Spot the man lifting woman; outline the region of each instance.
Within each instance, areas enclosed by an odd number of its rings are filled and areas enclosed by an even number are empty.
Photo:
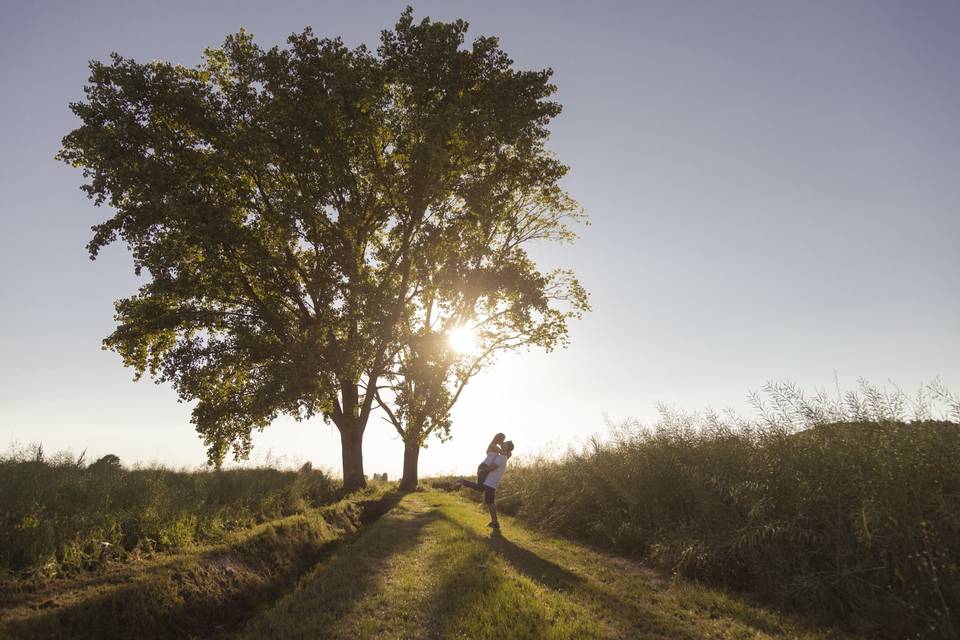
[[[483,493],[484,501],[488,508],[491,516],[491,522],[487,524],[497,533],[500,529],[495,501],[496,491],[513,451],[514,445],[512,441],[506,441],[504,433],[499,433],[494,436],[487,449],[487,456],[477,469],[477,482],[461,479],[460,483],[464,486]]]

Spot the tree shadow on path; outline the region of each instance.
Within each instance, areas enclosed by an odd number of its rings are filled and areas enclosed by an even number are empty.
[[[504,540],[497,542],[499,551],[491,546],[492,541],[482,536],[472,528],[446,514],[441,514],[443,524],[452,528],[464,539],[439,549],[430,561],[443,567],[438,584],[432,591],[433,599],[425,605],[430,620],[424,638],[472,637],[478,630],[463,621],[477,618],[509,619],[511,638],[535,638],[552,624],[542,608],[528,606],[522,598],[516,599],[502,594],[512,589],[510,577],[489,560],[491,551],[505,558],[510,565],[516,562],[519,570],[555,589],[560,585],[569,585],[577,578],[559,566],[544,560],[526,550]]]
[[[305,578],[297,590],[243,630],[241,637],[254,638],[302,638],[307,637],[326,638],[337,637],[338,622],[354,608],[357,603],[373,591],[385,568],[393,557],[401,555],[423,543],[428,526],[439,518],[437,510],[418,510],[415,505],[400,505],[372,526],[355,541],[342,546],[329,562],[317,568],[312,576]]]
[[[494,553],[502,558],[515,570],[529,579],[554,591],[565,594],[596,612],[606,612],[601,616],[613,627],[607,631],[614,636],[683,639],[703,638],[704,634],[694,618],[688,619],[676,616],[676,605],[667,605],[674,596],[668,595],[669,589],[650,580],[649,591],[629,589],[619,576],[611,583],[575,573],[494,531],[489,537],[483,536],[471,527],[443,516],[462,530],[468,537],[483,543]],[[734,620],[752,630],[777,635],[784,634],[785,630],[767,620],[749,607],[724,607],[725,611],[715,613]],[[696,592],[692,592],[685,597],[693,597]],[[667,599],[661,603],[660,596]]]

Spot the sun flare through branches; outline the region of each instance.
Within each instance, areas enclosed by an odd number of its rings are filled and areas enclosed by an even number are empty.
[[[451,329],[448,335],[448,340],[450,345],[453,350],[460,354],[470,354],[474,353],[478,350],[477,337],[475,331],[470,327],[462,325]]]

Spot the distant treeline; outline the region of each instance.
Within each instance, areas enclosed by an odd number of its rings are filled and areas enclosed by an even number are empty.
[[[499,499],[502,509],[548,530],[648,560],[668,570],[753,594],[769,602],[811,615],[826,623],[841,623],[868,636],[954,638],[960,634],[960,423],[956,398],[947,394],[946,420],[930,420],[922,395],[911,419],[902,393],[883,394],[865,385],[864,392],[832,403],[821,397],[806,399],[793,386],[770,386],[773,410],[760,405],[762,419],[753,423],[710,415],[694,417],[669,412],[651,429],[627,422],[612,437],[557,459],[540,459],[512,468],[504,477]]]
[[[341,482],[307,464],[299,472],[267,468],[185,472],[159,468],[124,468],[117,457],[109,454],[88,465],[63,453],[48,459],[39,446],[27,451],[11,452],[0,459],[0,572],[62,572],[81,567],[90,568],[106,560],[200,544],[220,542],[232,531],[329,503],[337,497]]]

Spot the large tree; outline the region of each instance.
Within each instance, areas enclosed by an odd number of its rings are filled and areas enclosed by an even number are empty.
[[[173,385],[182,400],[195,402],[191,417],[207,446],[210,463],[219,464],[231,448],[238,459],[249,455],[253,430],[265,428],[281,413],[303,420],[318,414],[334,423],[341,434],[344,486],[363,486],[362,438],[380,386],[396,386],[400,363],[432,324],[417,315],[431,312],[430,295],[440,304],[482,305],[559,330],[554,311],[544,299],[566,299],[585,307],[582,290],[570,276],[540,273],[521,248],[502,241],[503,225],[522,225],[536,206],[540,219],[557,223],[579,211],[556,184],[566,169],[544,149],[548,121],[559,112],[547,71],[516,71],[495,38],[478,38],[464,47],[465,23],[414,22],[407,8],[393,30],[383,31],[379,49],[348,48],[338,39],[317,39],[309,29],[290,37],[286,46],[262,50],[245,31],[228,37],[222,48],[208,49],[196,69],[159,61],[143,64],[114,54],[109,63],[93,62],[85,100],[70,105],[83,124],[64,138],[61,159],[84,169],[87,196],[113,209],[111,217],[96,227],[88,248],[92,259],[108,244],[122,239],[132,252],[135,271],[147,279],[134,296],[116,302],[116,329],[104,342],[137,371]],[[504,258],[481,245],[488,235]],[[393,394],[398,412],[404,412],[402,395]],[[471,252],[458,264],[457,251]]]

